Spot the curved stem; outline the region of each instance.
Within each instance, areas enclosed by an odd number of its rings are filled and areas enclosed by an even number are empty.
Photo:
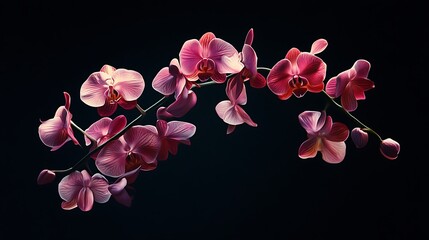
[[[84,135],[89,138],[92,142],[96,142],[96,141],[93,137],[88,134],[82,129],[72,121],[70,121],[71,125],[78,130]]]
[[[323,90],[322,92],[323,92],[333,104],[339,108],[347,115],[359,125],[361,126],[362,130],[364,130],[373,134],[382,141],[382,139],[380,135],[375,131],[363,123],[358,119],[354,116],[348,111],[343,108],[342,105],[339,104],[330,96]]]

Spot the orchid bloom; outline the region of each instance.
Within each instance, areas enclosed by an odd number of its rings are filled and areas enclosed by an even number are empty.
[[[41,124],[39,125],[38,132],[39,136],[42,143],[49,147],[51,147],[51,151],[55,151],[62,147],[66,142],[71,141],[76,145],[80,145],[78,141],[75,137],[71,124],[72,115],[70,111],[71,98],[68,92],[64,92],[65,101],[65,105],[59,107],[56,111],[54,117],[45,121],[40,120]]]
[[[143,126],[139,125],[135,125],[129,129],[120,137],[106,144],[99,152],[95,161],[96,166],[102,174],[112,177],[118,177],[137,168],[141,168],[142,171],[147,171],[155,169],[157,165],[156,159],[161,147],[161,142],[156,127],[151,125],[147,125]]]
[[[92,107],[96,107],[99,115],[103,117],[112,115],[116,110],[118,105],[127,110],[134,108],[137,104],[137,100],[141,95],[145,87],[145,83],[141,74],[136,71],[121,68],[117,69],[109,65],[104,65],[100,71],[92,73],[81,86],[80,93],[80,97],[83,102]]]
[[[174,96],[177,100],[177,98],[185,88],[188,84],[187,85],[188,81],[182,72],[180,64],[177,58],[175,58],[170,61],[169,67],[164,67],[157,73],[152,82],[152,86],[155,90],[164,95],[167,96],[174,94]]]
[[[333,122],[331,117],[326,115],[325,111],[320,112],[318,111],[303,111],[299,116],[299,121],[302,127],[306,130],[308,139],[301,144],[299,148],[299,157],[303,159],[314,158],[320,150],[322,155],[322,159],[327,162],[333,164],[342,162],[346,153],[346,146],[345,141],[349,135],[349,130],[345,124],[338,122]]]
[[[285,100],[294,95],[298,98],[303,97],[307,91],[310,92],[317,93],[323,91],[324,87],[324,80],[326,76],[326,71],[327,65],[323,60],[315,55],[321,52],[329,45],[325,39],[318,39],[312,44],[310,52],[302,52],[296,48],[291,48],[287,53],[284,59],[277,62],[273,67],[267,76],[267,85],[270,90],[282,100]]]
[[[95,173],[92,177],[86,170],[82,170],[81,172],[75,171],[66,176],[59,182],[58,187],[58,191],[60,196],[63,200],[61,207],[65,210],[70,210],[79,207],[83,211],[89,211],[93,208],[94,201],[100,203],[106,203],[110,198],[111,194],[108,189],[109,184],[107,179],[99,173]]]
[[[227,133],[228,134],[232,133],[235,129],[236,125],[247,123],[249,126],[256,127],[257,125],[244,110],[240,105],[245,105],[247,102],[247,96],[244,83],[240,76],[238,75],[228,80],[226,90],[226,94],[230,100],[224,100],[220,102],[216,105],[215,109],[218,115],[224,122],[228,124]]]
[[[85,131],[85,133],[92,137],[96,141],[91,148],[91,150],[101,145],[121,131],[125,127],[127,123],[127,118],[123,115],[119,115],[113,119],[109,117],[104,117],[95,122],[88,127]],[[85,142],[87,146],[91,144],[91,140],[84,134]],[[95,153],[90,156],[95,159],[99,151]]]
[[[196,126],[190,123],[185,122],[181,121],[170,121],[168,122],[164,120],[157,120],[156,125],[157,130],[159,135],[161,139],[161,147],[160,151],[158,155],[158,160],[167,160],[169,153],[176,156],[178,149],[178,145],[181,144],[190,145],[191,143],[189,139],[195,134],[196,130]]]
[[[326,85],[326,91],[328,95],[334,98],[341,97],[341,104],[345,110],[350,112],[356,110],[358,105],[358,100],[364,100],[366,97],[365,92],[375,87],[373,82],[368,78],[368,74],[371,66],[369,62],[361,59],[356,61],[352,67],[348,70],[342,72],[335,77],[331,78]]]
[[[238,54],[240,54],[240,59],[244,66],[238,75],[240,75],[245,81],[249,81],[250,85],[255,88],[262,88],[266,86],[266,78],[261,74],[257,72],[257,61],[258,59],[255,51],[251,45],[253,41],[254,35],[253,28],[251,28],[246,35],[245,42],[243,46],[242,51]]]
[[[226,74],[240,72],[244,65],[240,61],[238,51],[229,43],[217,37],[211,32],[206,32],[199,40],[195,39],[187,40],[182,47],[179,54],[179,59],[182,66],[182,73],[191,81],[198,81],[196,80],[206,81],[210,78],[217,83],[222,83],[226,81]]]

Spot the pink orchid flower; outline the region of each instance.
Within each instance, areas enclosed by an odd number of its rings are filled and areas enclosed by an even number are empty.
[[[366,97],[365,92],[375,87],[373,82],[368,78],[368,74],[371,66],[369,62],[361,59],[355,62],[351,69],[344,71],[335,77],[331,78],[326,85],[326,90],[327,94],[334,98],[341,97],[341,104],[343,108],[350,112],[356,110],[358,105],[358,100],[364,100]]]
[[[382,155],[386,158],[390,160],[394,160],[398,157],[400,150],[400,144],[396,141],[391,138],[386,138],[381,141],[379,149]]]
[[[195,134],[196,130],[196,126],[190,123],[185,122],[181,121],[170,121],[168,122],[164,120],[157,120],[156,125],[157,130],[159,135],[161,139],[161,148],[157,158],[160,160],[167,160],[169,153],[176,156],[178,149],[178,145],[181,144],[190,145],[191,143],[189,139]]]
[[[226,81],[226,74],[231,73],[238,73],[243,68],[243,64],[240,61],[238,51],[229,43],[217,37],[211,32],[206,32],[199,40],[195,39],[187,40],[183,45],[180,51],[179,56],[183,74],[191,81],[196,81],[198,80],[205,81],[210,78],[217,83],[222,83]]]
[[[182,117],[188,113],[196,104],[197,100],[197,96],[194,91],[185,88],[181,93],[174,101],[173,103],[166,107],[159,107],[156,114],[158,119],[163,119],[178,118]]]
[[[312,45],[310,52],[302,52],[296,48],[291,48],[286,55],[285,58],[277,62],[273,67],[267,76],[267,85],[270,90],[282,100],[285,100],[294,95],[298,98],[303,97],[307,91],[310,92],[317,93],[323,91],[324,85],[324,80],[326,76],[326,69],[327,67],[323,60],[315,55],[321,52],[329,45],[325,39],[317,39]]]
[[[65,210],[70,210],[79,207],[83,211],[89,211],[93,208],[94,201],[98,203],[106,203],[110,199],[111,195],[108,189],[109,184],[107,179],[101,174],[97,173],[92,176],[90,176],[86,170],[82,170],[81,172],[75,171],[68,175],[63,178],[60,182],[58,186],[58,191],[60,196],[63,200],[61,207]]]
[[[101,145],[114,136],[124,128],[126,127],[127,121],[126,117],[123,115],[119,115],[113,119],[109,117],[104,117],[100,119],[92,124],[84,131],[96,141],[91,148],[91,152],[95,148]],[[84,136],[86,145],[88,146],[91,144],[91,140],[85,135]],[[99,151],[98,151],[91,155],[92,158],[95,159]]]
[[[228,124],[227,133],[228,134],[232,133],[235,129],[236,126],[245,123],[247,123],[249,126],[256,127],[257,125],[244,110],[240,105],[245,105],[247,102],[247,96],[244,83],[239,74],[228,80],[226,90],[226,94],[230,100],[224,100],[220,102],[216,105],[215,109],[218,115],[224,122]]]
[[[240,54],[240,59],[244,66],[242,70],[238,73],[245,81],[249,81],[251,87],[258,88],[262,88],[266,86],[266,78],[261,74],[257,72],[257,61],[258,59],[255,51],[251,45],[253,41],[254,35],[253,28],[251,28],[246,35],[245,42],[243,46],[242,51],[238,54]]]
[[[303,111],[299,116],[299,121],[301,125],[307,132],[308,139],[301,144],[299,148],[299,157],[303,159],[314,158],[320,150],[322,155],[322,159],[327,162],[333,164],[342,162],[346,153],[346,146],[345,141],[349,135],[349,130],[345,124],[338,122],[333,122],[331,117],[326,115],[325,111],[320,112],[318,111]]]
[[[151,125],[142,126],[140,125],[135,125],[129,129],[120,137],[106,144],[100,151],[97,156],[95,163],[97,168],[103,174],[112,177],[118,177],[128,172],[141,167],[141,171],[147,171],[155,169],[157,165],[156,159],[161,147],[161,142],[156,127]]]
[[[71,124],[72,115],[69,109],[70,109],[71,99],[69,93],[64,92],[65,101],[65,105],[61,106],[57,109],[55,114],[53,118],[45,121],[41,121],[38,130],[39,137],[43,144],[49,147],[51,147],[51,151],[55,151],[64,145],[66,142],[71,141],[76,145],[80,145],[77,139],[75,138]]]
[[[104,65],[100,71],[92,73],[81,86],[80,95],[81,100],[86,104],[92,107],[96,107],[100,116],[111,116],[116,110],[118,105],[127,110],[134,108],[137,104],[137,100],[141,95],[145,87],[145,83],[141,74],[135,71],[121,68],[117,69],[109,65]]]
[[[174,94],[174,96],[177,100],[177,98],[185,88],[188,84],[187,83],[188,81],[181,71],[181,67],[179,62],[177,58],[173,58],[168,67],[163,67],[156,75],[152,82],[152,86],[155,90],[164,95],[167,96]]]

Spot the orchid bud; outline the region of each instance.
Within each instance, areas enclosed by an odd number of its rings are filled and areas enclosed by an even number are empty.
[[[53,182],[56,176],[56,174],[52,171],[47,169],[43,169],[39,174],[37,180],[38,185],[42,185],[47,184]]]
[[[351,131],[351,136],[352,140],[354,143],[356,148],[362,148],[366,146],[368,142],[368,133],[362,130],[361,128],[357,127]]]
[[[390,160],[393,160],[397,158],[400,151],[400,144],[394,140],[390,138],[388,138],[383,140],[382,139],[380,146],[380,151],[384,157],[385,157]]]

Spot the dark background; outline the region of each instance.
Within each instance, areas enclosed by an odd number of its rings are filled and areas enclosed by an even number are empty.
[[[122,1],[80,4],[72,1],[49,3],[41,1],[16,1],[12,3],[1,3],[1,73],[3,106],[2,119],[2,153],[1,238],[62,239],[104,237],[124,239],[402,239],[429,239],[428,213],[427,143],[426,104],[422,102],[427,72],[427,18],[422,7],[410,2],[369,3],[360,1],[331,4],[307,1],[302,3],[265,1],[252,3],[212,2],[180,5],[161,1],[147,1],[137,4]],[[88,149],[75,146],[70,142],[54,153],[42,144],[37,133],[39,121],[51,118],[59,106],[64,104],[63,90],[70,93],[73,121],[84,129],[98,119],[95,110],[83,104],[79,98],[79,89],[85,78],[105,64],[139,71],[145,79],[146,87],[139,102],[142,107],[148,107],[161,97],[150,85],[155,74],[177,56],[183,43],[211,31],[240,50],[247,32],[251,27],[256,32],[253,46],[259,57],[259,66],[272,67],[292,46],[308,52],[314,40],[325,38],[329,45],[319,56],[327,63],[327,79],[351,67],[357,59],[367,59],[372,65],[369,75],[376,87],[367,93],[367,100],[359,102],[359,107],[353,114],[385,138],[390,137],[402,144],[398,160],[390,161],[380,156],[377,140],[371,135],[367,148],[356,149],[349,138],[346,159],[338,165],[326,164],[320,157],[304,160],[297,157],[298,146],[307,138],[296,117],[304,110],[323,110],[327,99],[320,94],[308,94],[303,98],[280,101],[267,89],[248,89],[248,103],[244,108],[259,126],[254,128],[241,124],[232,135],[226,135],[226,126],[214,111],[215,104],[226,98],[223,84],[196,90],[199,102],[182,120],[194,123],[198,127],[191,146],[180,145],[178,154],[159,164],[156,170],[141,174],[135,186],[137,190],[133,205],[130,209],[111,201],[105,204],[96,203],[90,212],[61,210],[56,183],[40,187],[36,183],[37,174],[44,168],[66,168],[84,156]],[[328,111],[336,121],[341,121],[353,128],[355,123],[331,106]],[[140,124],[154,124],[155,117],[152,111]],[[127,116],[129,121],[138,113],[132,110]],[[83,136],[74,131],[83,146]]]

